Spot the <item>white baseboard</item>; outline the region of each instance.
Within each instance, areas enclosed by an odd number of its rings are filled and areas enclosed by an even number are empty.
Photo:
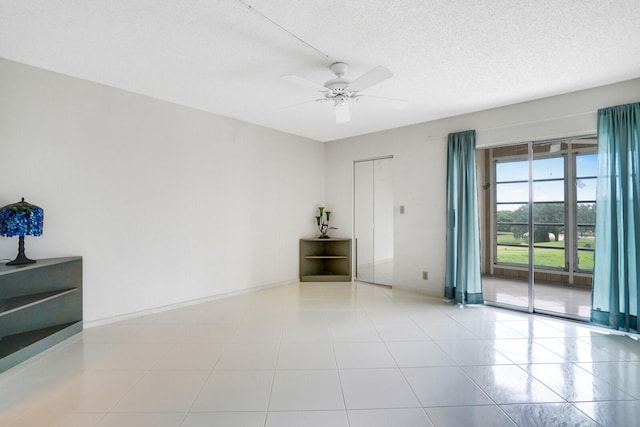
[[[408,291],[417,293],[426,296],[442,300],[448,301],[448,299],[444,298],[444,288],[442,294],[436,294],[423,289],[420,289],[406,286],[393,284],[391,289],[398,289],[404,291]]]
[[[182,302],[126,314],[86,322],[85,320],[84,325],[84,329],[132,319],[143,316],[191,306],[245,294],[261,290],[283,286],[299,282],[296,280],[289,280],[287,281],[272,283],[246,289],[224,293]]]

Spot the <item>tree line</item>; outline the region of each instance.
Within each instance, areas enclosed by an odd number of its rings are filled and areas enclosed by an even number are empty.
[[[559,241],[560,235],[565,233],[565,212],[564,203],[534,203],[534,223],[539,224],[541,223],[546,225],[538,225],[534,227],[534,243],[554,241]],[[528,205],[523,205],[514,210],[501,210],[497,211],[497,228],[498,232],[511,232],[516,239],[527,239],[528,225],[512,225],[513,223],[528,224]],[[585,203],[577,205],[577,213],[576,217],[578,225],[586,225],[578,228],[579,236],[593,235],[594,229],[596,210],[595,203]]]

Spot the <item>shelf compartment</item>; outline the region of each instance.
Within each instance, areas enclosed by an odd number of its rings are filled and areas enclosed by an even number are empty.
[[[351,275],[324,274],[315,274],[313,275],[305,275],[301,277],[301,282],[351,282]]]
[[[49,327],[20,333],[3,337],[0,340],[0,358],[4,358],[10,354],[23,349],[47,337],[65,329],[77,322],[72,322],[60,325],[56,325]]]
[[[300,282],[350,282],[352,279],[351,272],[352,268],[351,261],[351,247],[352,243],[351,239],[332,238],[326,239],[300,239]]]
[[[308,259],[348,259],[348,257],[347,256],[335,255],[312,255],[310,256],[306,256],[303,258]]]
[[[79,321],[50,327],[23,333],[7,336],[0,340],[0,373],[8,369],[29,358],[34,356],[78,333],[82,330],[82,321]]]
[[[10,298],[0,299],[0,317],[34,305],[42,303],[77,291],[77,288],[73,288],[69,289],[66,289],[27,295]]]

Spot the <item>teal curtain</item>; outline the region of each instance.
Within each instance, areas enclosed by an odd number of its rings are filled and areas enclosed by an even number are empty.
[[[480,262],[480,238],[476,180],[475,129],[463,132],[448,134],[447,171],[447,217],[446,250],[446,271],[445,296],[460,303],[483,304]]]
[[[640,258],[639,240],[640,236],[640,163],[638,121],[640,117],[640,102],[598,110],[598,180],[596,198],[596,235],[591,318],[592,322],[608,326],[615,329],[637,330],[637,317],[640,304],[638,289]]]

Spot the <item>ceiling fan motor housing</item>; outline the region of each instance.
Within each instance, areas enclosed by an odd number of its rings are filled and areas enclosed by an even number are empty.
[[[341,62],[337,62],[332,64],[330,68],[333,73],[338,77],[342,77],[347,72],[348,68],[349,67],[347,63]]]
[[[350,80],[343,77],[343,75],[348,71],[348,64],[341,62],[333,63],[330,68],[332,72],[336,75],[336,78],[331,79],[324,83],[324,85],[329,91],[325,93],[325,98],[332,99],[341,96],[349,98],[353,98],[355,94],[348,86],[351,82]]]
[[[350,81],[350,80],[343,78],[338,77],[327,81],[323,86],[332,91],[344,91],[347,86],[349,85]]]

